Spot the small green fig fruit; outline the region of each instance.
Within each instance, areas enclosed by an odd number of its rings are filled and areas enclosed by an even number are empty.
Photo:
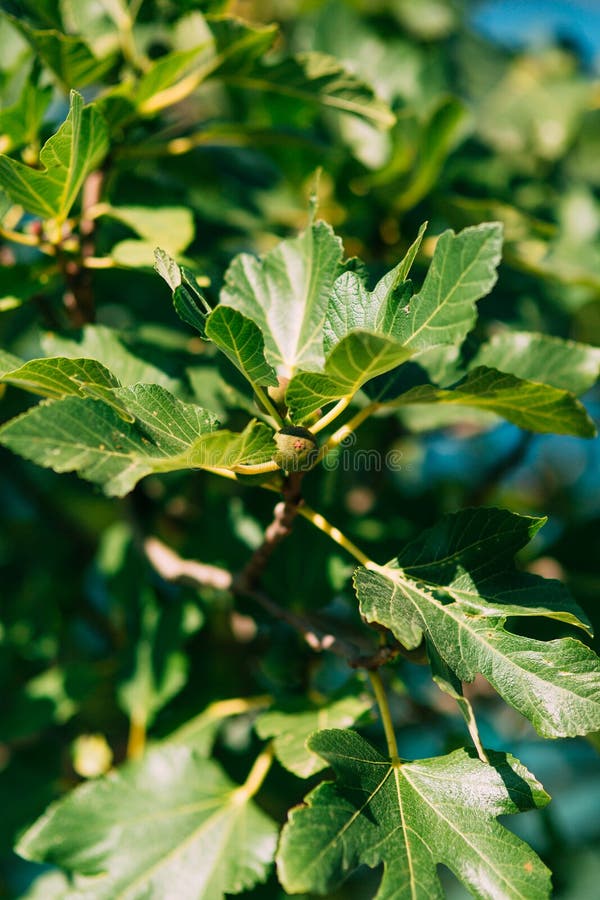
[[[275,434],[274,438],[277,448],[272,459],[283,469],[287,471],[297,471],[308,470],[314,462],[318,452],[318,443],[315,435],[306,428],[299,426],[286,426]]]

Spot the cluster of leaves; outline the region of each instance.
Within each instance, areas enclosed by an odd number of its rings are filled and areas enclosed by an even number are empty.
[[[546,519],[491,507],[415,512],[410,528],[396,513],[404,488],[388,470],[376,539],[348,514],[356,473],[338,465],[347,435],[370,426],[382,460],[387,438],[377,427],[436,428],[463,416],[485,433],[503,420],[530,433],[592,438],[596,427],[580,398],[598,380],[600,349],[545,332],[546,320],[507,307],[508,329],[490,329],[477,304],[491,293],[493,309],[500,258],[507,259],[506,290],[545,278],[556,322],[573,310],[581,323],[599,288],[594,275],[565,265],[566,233],[539,222],[538,176],[528,162],[538,101],[504,113],[525,143],[518,153],[487,111],[499,70],[514,65],[498,52],[488,63],[479,105],[441,96],[444,74],[420,77],[427,55],[442,60],[459,32],[465,68],[486,55],[476,39],[461,32],[451,5],[437,3],[439,34],[421,33],[406,3],[363,15],[334,2],[283,28],[247,23],[212,4],[6,2],[0,42],[13,48],[2,68],[0,128],[0,229],[8,275],[2,299],[0,382],[6,386],[0,444],[7,449],[7,507],[23,540],[6,568],[24,567],[34,520],[43,515],[38,564],[6,609],[0,665],[16,687],[1,730],[8,761],[0,777],[15,790],[39,777],[30,808],[16,803],[6,834],[27,867],[10,862],[8,882],[17,897],[210,897],[266,891],[327,894],[355,876],[361,866],[376,870],[376,896],[438,897],[445,891],[438,866],[446,866],[476,897],[547,897],[551,874],[535,851],[496,817],[546,806],[550,796],[512,754],[484,748],[467,685],[481,675],[511,709],[513,732],[527,719],[544,739],[600,732],[600,661],[587,643],[593,624],[563,584],[514,566]],[[462,717],[465,727],[428,754],[400,749],[394,724],[407,725],[420,710],[411,661],[417,658]],[[267,522],[273,492],[282,493],[286,514],[317,526],[309,536],[299,522],[276,555]],[[584,117],[590,82],[568,72],[563,116]],[[537,157],[568,172],[570,161],[541,131]],[[319,154],[327,166],[305,219],[303,191]],[[341,528],[299,500],[299,485]],[[381,64],[373,74],[362,45],[377,48]],[[515,176],[521,180],[518,211],[507,202]],[[346,210],[345,243],[326,220],[337,220]],[[45,473],[28,462],[57,473],[74,473],[97,487]],[[376,701],[388,749],[384,756],[372,706]],[[196,551],[219,569],[172,554]],[[58,792],[60,774],[72,789],[42,812]],[[293,463],[304,434],[313,452]],[[154,267],[170,289],[180,329]],[[241,576],[258,565],[261,587]],[[347,535],[372,541],[368,556]],[[347,657],[338,665],[315,645]],[[482,174],[493,148],[498,169]],[[276,242],[274,233],[291,225],[294,234]],[[384,37],[390,15],[400,37]],[[290,202],[275,170],[289,177]],[[39,760],[48,737],[57,752]],[[466,195],[455,195],[469,165]],[[32,890],[14,888],[22,871]],[[411,47],[403,67],[389,63]]]

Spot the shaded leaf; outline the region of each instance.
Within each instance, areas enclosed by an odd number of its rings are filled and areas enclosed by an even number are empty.
[[[181,605],[173,602],[161,604],[150,588],[142,586],[138,593],[139,599],[139,621],[137,634],[128,633],[131,656],[128,669],[120,681],[117,693],[120,707],[128,716],[130,720],[145,726],[152,724],[156,715],[168,701],[180,691],[187,679],[188,661],[182,647],[185,636],[182,619],[183,611]],[[134,598],[128,597],[130,607]]]
[[[350,731],[329,730],[319,732],[309,739],[309,748],[320,755],[333,767],[338,780],[320,785],[304,798],[307,805],[293,809],[284,828],[278,852],[278,872],[284,888],[291,893],[314,892],[322,895],[335,889],[362,863],[372,868],[384,863],[383,874],[376,900],[430,900],[444,897],[436,866],[445,864],[476,896],[495,900],[500,897],[542,900],[550,895],[550,873],[530,847],[496,821],[497,816],[545,806],[550,799],[532,775],[511,755],[496,753],[491,755],[492,765],[486,765],[462,749],[446,756],[392,765],[361,737]]]
[[[35,29],[24,21],[11,16],[10,20],[31,46],[35,52],[58,77],[64,86],[82,88],[101,79],[115,65],[116,57],[112,54],[99,58],[94,55],[87,44],[81,37],[64,33],[56,29]]]
[[[160,248],[156,248],[154,252],[154,266],[159,275],[164,279],[172,290],[173,304],[178,316],[185,322],[198,330],[204,338],[207,315],[212,311],[200,290],[197,281],[191,270],[179,265],[170,255]]]
[[[415,167],[411,172],[408,181],[394,197],[394,207],[398,210],[412,209],[434,186],[450,154],[467,135],[470,113],[464,102],[455,97],[447,96],[438,101],[424,126],[418,142],[418,156]]]
[[[395,123],[395,117],[387,104],[375,97],[372,88],[342,65],[335,57],[316,52],[305,52],[275,64],[260,63],[248,71],[235,71],[222,76],[227,83],[241,87],[280,95],[291,99],[322,106],[361,117],[383,128],[389,128]]]
[[[405,547],[398,557],[386,565],[357,569],[355,584],[362,614],[366,620],[386,626],[409,649],[419,645],[423,637],[460,681],[470,681],[481,672],[507,702],[529,719],[542,736],[554,737],[588,733],[600,728],[600,660],[588,647],[570,637],[546,642],[508,632],[504,626],[507,616],[543,616],[591,630],[588,620],[560,583],[515,570],[510,558],[537,532],[544,520],[529,519],[504,510],[480,509],[451,514]]]
[[[59,334],[50,332],[45,334],[42,341],[43,350],[50,356],[62,356],[72,358],[90,357],[102,364],[115,375],[123,386],[131,386],[139,383],[156,384],[163,386],[173,393],[181,392],[181,382],[145,360],[135,355],[126,347],[117,331],[102,325],[85,325],[78,340]]]
[[[311,734],[322,729],[351,727],[372,705],[372,700],[364,696],[347,696],[318,707],[308,707],[298,710],[270,710],[262,714],[256,721],[255,728],[258,735],[263,739],[274,738],[274,748],[276,756],[280,763],[300,778],[307,778],[326,768],[326,762],[307,747],[307,740]]]
[[[496,370],[480,366],[469,372],[465,379],[449,390],[437,388],[431,385],[422,385],[411,389],[393,402],[397,406],[412,404],[451,404],[485,410],[495,413],[518,426],[531,431],[573,435],[581,437],[592,437],[597,433],[594,424],[582,404],[569,392],[547,385],[524,380]]]
[[[44,218],[53,218],[61,221],[66,218],[88,173],[100,162],[108,147],[106,127],[101,115],[93,105],[84,106],[82,96],[73,90],[70,96],[70,110],[66,120],[59,129],[45,144],[40,153],[40,161],[44,170],[34,169],[10,157],[0,155],[0,185],[9,195],[14,202],[20,204],[28,211]]]
[[[167,744],[148,753],[142,761],[128,764],[106,776],[84,784],[50,808],[21,838],[16,852],[28,859],[57,865],[74,873],[74,887],[67,897],[92,897],[96,900],[113,900],[118,896],[139,900],[152,894],[159,896],[176,896],[181,900],[197,900],[198,896],[220,899],[227,893],[238,893],[265,879],[276,847],[276,826],[252,801],[243,788],[233,783],[216,763],[202,758],[187,747]]]
[[[0,110],[0,151],[5,153],[36,140],[45,113],[51,100],[52,90],[50,86],[40,87],[28,80],[24,85],[18,100],[13,105]]]

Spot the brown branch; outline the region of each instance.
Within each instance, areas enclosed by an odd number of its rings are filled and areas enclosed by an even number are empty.
[[[245,566],[235,579],[235,589],[241,592],[255,587],[275,549],[291,532],[294,520],[298,514],[302,501],[300,490],[303,472],[293,472],[287,476],[282,490],[283,500],[275,506],[272,521],[266,529],[262,543],[254,552]]]
[[[212,587],[218,590],[227,591],[232,589],[233,577],[229,571],[193,560],[184,559],[161,541],[153,537],[146,537],[143,542],[143,550],[146,557],[156,571],[167,581],[182,583],[197,587]]]
[[[344,659],[353,668],[376,669],[405,652],[401,645],[383,646],[371,653],[363,653],[371,648],[362,635],[357,635],[353,641],[334,633],[329,624],[312,617],[301,615],[276,603],[264,592],[244,583],[240,577],[235,577],[227,570],[193,560],[183,558],[157,538],[149,536],[142,541],[142,551],[157,573],[167,581],[186,584],[197,588],[210,587],[249,598],[275,619],[287,623],[302,636],[310,648],[316,652],[330,651]]]

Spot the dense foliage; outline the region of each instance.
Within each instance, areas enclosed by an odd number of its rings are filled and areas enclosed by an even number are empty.
[[[535,51],[504,49],[475,31],[472,5],[448,0],[269,4],[149,0],[7,0],[0,4],[0,339],[2,535],[0,786],[3,798],[0,896],[31,898],[187,898],[324,896],[540,898],[556,897],[590,897],[598,874],[599,821],[587,812],[599,802],[600,662],[593,648],[598,542],[597,380],[600,367],[599,90],[580,49],[565,40]]]

